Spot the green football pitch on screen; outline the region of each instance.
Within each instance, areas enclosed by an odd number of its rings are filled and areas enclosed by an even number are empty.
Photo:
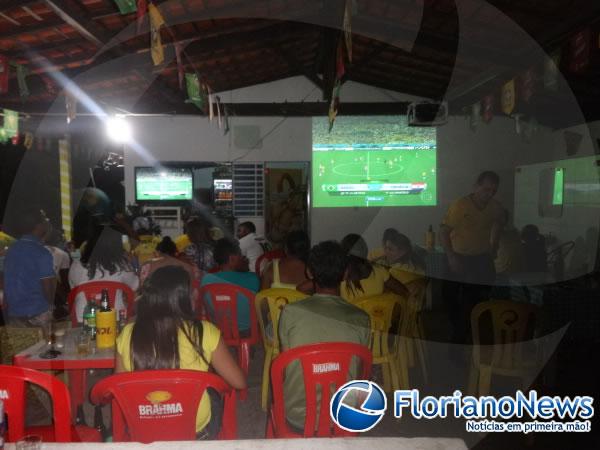
[[[408,127],[404,116],[383,116],[379,117],[340,117],[336,120],[332,133],[328,132],[327,119],[313,118],[313,125],[312,198],[314,207],[375,207],[398,206],[436,206],[437,171],[436,166],[436,128]]]
[[[136,181],[137,201],[151,200],[192,200],[193,182],[191,177],[185,177],[174,175],[166,175],[161,176],[157,174],[156,176],[150,176],[146,175],[138,177]]]

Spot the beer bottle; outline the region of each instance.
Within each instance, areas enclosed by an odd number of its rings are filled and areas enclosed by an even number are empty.
[[[93,298],[90,298],[87,303],[83,313],[83,328],[85,332],[89,334],[91,339],[94,340],[96,339],[96,316],[98,308]]]
[[[116,312],[110,308],[108,290],[102,290],[100,309],[97,314],[97,318],[96,322],[97,326],[97,348],[100,349],[114,347],[116,338]]]

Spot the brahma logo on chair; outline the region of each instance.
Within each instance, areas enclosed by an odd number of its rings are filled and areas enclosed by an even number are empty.
[[[165,391],[152,391],[146,395],[146,399],[152,403],[149,405],[138,405],[140,417],[146,418],[169,417],[178,416],[183,413],[183,409],[181,403],[164,403],[172,398],[172,393]]]
[[[326,362],[328,363],[314,364],[313,365],[313,372],[314,374],[321,373],[326,373],[336,371],[340,371],[340,364],[337,362]]]
[[[356,380],[347,383],[340,387],[332,398],[330,405],[330,415],[333,421],[341,428],[347,431],[354,432],[363,432],[371,430],[383,417],[387,408],[387,400],[384,392],[376,383],[366,380]],[[354,406],[362,397],[366,398],[358,408]]]
[[[8,390],[4,390],[0,389],[0,400],[6,400],[10,398],[10,396]]]

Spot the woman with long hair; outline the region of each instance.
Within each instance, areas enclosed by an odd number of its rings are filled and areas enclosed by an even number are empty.
[[[285,242],[285,250],[286,256],[281,259],[275,259],[266,267],[261,276],[261,289],[276,288],[283,288],[296,289],[297,286],[302,285],[308,281],[306,274],[306,263],[310,249],[310,240],[307,234],[303,231],[292,231],[287,236]]]
[[[92,235],[85,243],[80,260],[73,262],[69,271],[69,284],[72,289],[87,282],[94,281],[113,281],[126,284],[134,291],[139,287],[139,280],[129,261],[123,246],[122,234],[116,229],[111,226],[96,226]],[[78,322],[83,322],[83,311],[87,303],[84,293],[79,293],[75,301],[75,309]],[[119,289],[115,299],[115,310],[125,309],[122,293]]]
[[[116,372],[168,369],[184,369],[208,372],[210,367],[229,384],[236,389],[244,389],[246,385],[245,376],[229,352],[218,328],[209,322],[197,320],[192,309],[190,298],[191,283],[189,274],[184,268],[175,266],[166,266],[155,270],[145,282],[141,290],[141,296],[137,303],[137,311],[135,323],[128,324],[122,331],[117,340]],[[196,432],[201,436],[216,437],[208,430],[214,430],[214,422],[207,428],[211,419],[211,402],[209,396],[206,392],[200,402],[196,418]]]
[[[355,301],[363,298],[382,294],[386,289],[399,295],[405,295],[409,292],[402,283],[391,277],[387,269],[379,265],[371,263],[367,258],[368,252],[368,248],[366,243],[362,237],[356,234],[349,234],[342,239],[341,244],[347,255],[347,267],[345,280],[342,284],[340,290],[342,297],[349,301]]]

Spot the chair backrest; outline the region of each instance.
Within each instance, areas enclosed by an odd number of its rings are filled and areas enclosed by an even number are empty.
[[[471,319],[473,342],[473,357],[475,364],[483,363],[490,364],[495,367],[508,368],[516,368],[523,363],[523,347],[527,341],[531,341],[535,337],[538,308],[534,305],[503,300],[490,300],[476,305],[471,314]]]
[[[271,368],[271,377],[273,392],[272,419],[276,436],[280,434],[292,432],[287,424],[285,413],[284,380],[286,370],[294,361],[298,361],[303,374],[306,401],[304,433],[304,437],[351,436],[355,435],[338,427],[332,422],[330,415],[330,403],[332,395],[337,389],[350,380],[350,369],[355,357],[360,365],[360,372],[356,374],[356,379],[369,379],[371,373],[372,357],[370,350],[366,347],[358,344],[343,343],[319,343],[302,346],[283,352],[273,360]]]
[[[279,349],[278,328],[278,323],[281,312],[285,305],[308,297],[307,295],[297,290],[281,288],[271,288],[260,291],[256,295],[256,313],[261,331],[264,345],[272,345],[277,353]],[[267,336],[266,328],[270,322],[272,329],[272,336]]]
[[[255,267],[255,272],[259,277],[263,268],[263,263],[266,264],[266,263],[275,259],[282,258],[286,256],[285,252],[281,249],[272,250],[264,253],[256,260]]]
[[[99,404],[112,403],[113,425],[113,441],[133,441],[147,443],[155,441],[196,440],[196,417],[200,401],[207,388],[212,388],[224,397],[224,412],[219,439],[235,439],[237,436],[235,391],[220,377],[212,373],[190,370],[151,370],[147,371],[122,373],[110,376],[97,383],[93,388],[90,395],[92,403]]]
[[[214,283],[208,285],[202,286],[200,293],[200,298],[203,304],[196,307],[195,311],[207,311],[209,317],[218,327],[221,331],[223,338],[228,345],[240,345],[242,341],[253,344],[258,342],[259,338],[258,325],[255,307],[255,293],[240,286],[228,283]],[[245,297],[249,303],[250,336],[241,338],[238,322],[238,305],[237,303],[238,295]]]
[[[397,314],[401,306],[401,297],[392,293],[383,293],[385,294],[363,298],[353,304],[365,311],[370,316],[371,334],[371,338],[370,347],[374,358],[385,356],[390,354],[388,337],[392,325],[392,321],[395,313]]]
[[[52,412],[55,442],[72,442],[71,427],[71,410],[69,393],[65,384],[55,377],[45,373],[26,368],[1,365],[0,370],[0,400],[4,401],[5,412],[8,418],[8,426],[7,441],[14,442],[23,438],[25,434],[26,383],[30,383],[38,386],[48,392],[52,400]]]
[[[73,325],[77,326],[77,319],[74,305],[76,297],[79,293],[83,293],[87,299],[99,297],[104,289],[108,290],[110,303],[110,307],[114,309],[117,291],[121,291],[127,306],[127,317],[130,318],[134,315],[135,309],[135,293],[129,286],[123,283],[112,281],[89,281],[78,286],[71,290],[67,299],[69,309]]]

